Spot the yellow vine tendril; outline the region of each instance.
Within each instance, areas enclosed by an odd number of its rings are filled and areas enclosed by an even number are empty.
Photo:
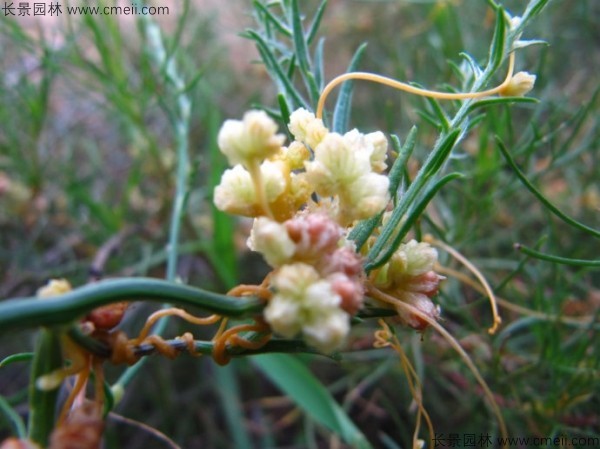
[[[323,90],[317,104],[316,117],[322,119],[323,111],[326,99],[333,89],[345,81],[352,80],[360,80],[369,81],[385,85],[398,90],[425,97],[443,100],[460,100],[465,99],[480,98],[497,94],[509,85],[513,75],[515,55],[512,51],[509,56],[508,71],[506,78],[501,84],[495,87],[484,91],[464,93],[454,93],[435,91],[416,87],[406,83],[398,81],[388,77],[367,72],[351,72],[340,75],[329,82]]]
[[[378,348],[387,347],[391,347],[398,355],[400,359],[403,371],[405,372],[409,389],[419,411],[413,436],[413,447],[420,447],[418,438],[421,422],[421,417],[423,417],[427,425],[431,443],[433,446],[434,438],[434,431],[433,424],[430,417],[423,404],[422,397],[422,386],[419,378],[413,366],[407,356],[395,334],[391,330],[388,324],[382,318],[378,322],[381,328],[375,332],[375,338],[374,347]]]
[[[492,392],[476,366],[468,354],[451,334],[435,320],[415,307],[383,292],[371,285],[367,285],[367,293],[372,297],[385,303],[391,304],[398,309],[402,309],[409,313],[414,314],[426,322],[440,334],[459,355],[472,373],[481,387],[489,403],[493,413],[496,417],[502,436],[506,439],[508,434],[506,425],[503,418],[499,407]]]
[[[446,244],[434,238],[430,235],[424,236],[424,241],[443,249],[464,265],[479,281],[489,299],[492,310],[493,318],[493,325],[488,330],[489,333],[494,335],[502,321],[498,312],[497,301],[491,287],[481,272],[458,251]]]

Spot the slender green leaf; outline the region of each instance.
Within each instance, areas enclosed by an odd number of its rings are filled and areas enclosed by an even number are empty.
[[[380,234],[368,254],[365,269],[368,271],[384,264],[391,256],[406,235],[399,232],[398,227],[402,219],[406,219],[405,215],[421,193],[429,181],[439,170],[452,150],[457,141],[461,133],[461,129],[456,129],[442,138],[437,144],[435,149],[428,158],[415,179],[406,192],[399,201],[390,218],[381,231]],[[408,230],[408,228],[404,227],[402,229],[405,234]]]
[[[473,76],[474,79],[478,79],[482,74],[483,73],[481,68],[471,55],[467,54],[469,53],[460,53],[460,56],[463,57],[468,64],[472,72]]]
[[[442,108],[438,100],[434,98],[426,98],[426,99],[438,120],[440,126],[443,131],[448,131],[450,127],[449,119]]]
[[[28,352],[24,353],[14,354],[6,357],[0,361],[0,368],[14,363],[23,362],[28,362],[32,360],[34,356],[34,352]]]
[[[253,3],[255,9],[259,10],[269,22],[274,25],[277,30],[283,34],[288,37],[292,37],[292,31],[284,23],[281,19],[277,17],[264,5],[259,1],[255,0]]]
[[[9,403],[4,397],[0,395],[0,416],[3,415],[7,422],[8,422],[12,425],[14,433],[16,434],[18,438],[23,439],[27,438],[27,433],[25,425],[21,417],[13,407]]]
[[[472,103],[469,108],[469,113],[470,113],[477,109],[489,106],[493,106],[505,104],[512,104],[516,103],[527,104],[535,104],[540,102],[536,98],[528,97],[499,97],[497,98],[489,98]]]
[[[350,116],[353,87],[353,81],[345,81],[342,85],[340,89],[334,110],[332,129],[333,132],[343,133],[347,131]],[[366,48],[367,44],[363,42],[357,49],[353,56],[347,69],[347,72],[352,72],[356,70]]]
[[[303,73],[309,73],[311,65],[309,58],[308,49],[302,25],[302,20],[298,2],[298,0],[291,0],[291,16],[290,20],[292,27],[294,48],[296,57],[298,58],[298,64]]]
[[[569,258],[547,254],[538,251],[528,247],[521,244],[515,244],[515,248],[521,252],[531,257],[538,259],[560,264],[573,266],[595,268],[600,268],[600,259],[593,260],[577,259]]]
[[[496,136],[496,141],[502,154],[521,182],[549,211],[566,223],[572,226],[597,238],[600,238],[600,231],[579,222],[565,214],[542,195],[540,191],[534,187],[532,183],[528,180],[526,176],[519,168],[502,141]]]
[[[251,439],[247,431],[247,426],[244,425],[244,418],[242,412],[242,404],[240,398],[240,391],[238,382],[236,378],[236,364],[233,363],[219,368],[218,374],[214,376],[222,408],[224,412],[226,424],[229,430],[228,434],[232,437],[233,443],[233,447],[239,449],[244,449],[252,447]]]
[[[281,118],[285,126],[286,133],[289,139],[293,141],[293,137],[287,125],[290,123],[290,117],[291,113],[289,107],[287,103],[284,95],[278,93],[278,103],[280,108]]]
[[[309,46],[313,41],[317,35],[327,4],[327,0],[323,0],[316,12],[308,31],[306,40]]]
[[[504,57],[506,38],[506,21],[503,8],[499,6],[496,11],[496,21],[495,28],[489,55],[489,59],[487,69],[491,70],[492,72],[498,69],[502,63]]]
[[[411,156],[416,144],[417,127],[413,125],[406,138],[405,144],[402,147],[400,140],[396,135],[392,135],[391,138],[394,149],[398,154],[397,158],[389,172],[388,177],[390,181],[390,193],[392,197],[397,198],[399,188],[408,160]]]
[[[341,437],[343,441],[355,448],[366,449],[372,447],[365,437],[327,390],[300,361],[291,356],[285,355],[259,355],[252,359],[256,366],[306,413],[317,422]]]
[[[91,310],[104,305],[122,301],[149,300],[172,303],[184,307],[197,307],[204,310],[222,315],[242,317],[260,313],[264,307],[263,301],[248,296],[242,300],[236,297],[230,297],[189,286],[152,278],[120,278],[118,279],[109,279],[85,285],[62,295],[40,301],[37,297],[25,298],[17,298],[0,302],[0,334],[15,329],[21,329],[25,327],[50,326],[67,324],[83,316]]]
[[[314,57],[314,70],[315,82],[319,93],[323,91],[325,81],[324,74],[324,66],[323,62],[324,46],[325,39],[321,38],[316,46]]]
[[[309,109],[307,104],[295,87],[283,71],[275,56],[264,39],[259,34],[252,30],[247,30],[245,35],[255,41],[264,63],[272,78],[281,86],[281,90],[287,95],[292,102],[294,108],[302,107]]]
[[[37,343],[30,376],[29,397],[29,420],[28,425],[29,439],[43,447],[47,446],[49,436],[54,427],[55,417],[56,403],[58,396],[58,389],[54,389],[49,391],[40,390],[37,385],[37,381],[41,376],[46,375],[62,367],[62,361],[60,340],[60,336],[56,331],[44,328],[40,332]],[[45,300],[37,300],[43,303]]]

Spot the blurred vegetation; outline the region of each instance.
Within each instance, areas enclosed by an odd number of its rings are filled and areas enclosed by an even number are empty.
[[[526,258],[512,248],[516,241],[550,254],[579,259],[598,258],[598,241],[556,219],[525,189],[500,153],[494,136],[500,137],[523,172],[562,211],[591,226],[597,226],[600,207],[600,105],[598,81],[600,70],[600,3],[595,0],[552,1],[523,36],[544,39],[550,44],[521,50],[517,68],[538,75],[533,93],[539,104],[488,108],[449,165],[467,177],[444,188],[419,225],[453,245],[483,271],[506,303],[529,309],[533,314],[502,307],[504,325],[495,337],[485,333],[489,320],[485,299],[475,290],[451,277],[444,284],[439,298],[445,325],[470,353],[496,395],[512,436],[600,436],[600,345],[598,341],[600,286],[599,271]],[[176,140],[170,112],[174,98],[167,85],[165,68],[157,69],[142,24],[131,17],[89,16],[42,25],[12,17],[0,20],[0,298],[30,295],[50,277],[65,277],[78,286],[92,277],[135,275],[165,277],[167,236],[175,186]],[[192,105],[188,141],[193,170],[187,211],[183,219],[178,276],[187,283],[222,292],[240,281],[258,281],[265,270],[260,259],[244,250],[248,223],[236,222],[213,209],[210,199],[225,164],[216,147],[216,133],[224,117],[240,117],[253,101],[275,108],[275,90],[247,52],[245,61],[232,61],[217,20],[219,13],[191,3],[180,6],[162,25],[167,54],[174,56]],[[183,356],[172,362],[153,357],[131,384],[116,412],[156,428],[186,448],[329,447],[331,434],[295,408],[294,402],[266,380],[251,357],[219,368],[209,360]],[[331,1],[323,19],[326,80],[344,71],[359,44],[369,43],[359,68],[434,88],[458,84],[454,67],[464,50],[478,60],[485,59],[495,20],[485,2],[457,1]],[[396,356],[384,350],[371,350],[371,329],[360,327],[340,363],[319,357],[301,357],[376,447],[408,447],[414,424],[411,396]],[[466,368],[438,335],[401,330],[399,336],[423,380],[424,399],[438,433],[482,433],[495,431],[481,392]],[[440,131],[428,121],[429,103],[370,83],[355,83],[351,125],[365,131],[380,129],[404,136],[413,124],[419,125],[418,144],[408,169],[417,170]],[[161,447],[151,433],[109,418],[105,448]],[[22,414],[29,365],[22,363],[0,368],[0,392]],[[33,349],[33,332],[1,336],[0,357]],[[137,330],[150,309],[137,304],[123,325]],[[241,33],[250,6],[237,1]],[[523,1],[504,1],[508,11],[520,12]],[[182,333],[186,327],[172,321],[168,333]],[[312,13],[319,3],[306,0],[301,8]],[[461,270],[451,259],[442,257],[441,264]],[[112,368],[107,379],[116,378],[122,369]]]

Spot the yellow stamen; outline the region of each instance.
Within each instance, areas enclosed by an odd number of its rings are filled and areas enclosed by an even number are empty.
[[[472,272],[479,281],[489,299],[492,310],[493,318],[493,325],[488,330],[489,334],[494,334],[497,330],[502,321],[498,312],[497,301],[491,287],[481,272],[458,251],[446,244],[434,238],[430,235],[425,235],[424,241],[443,249],[464,265],[468,270]]]
[[[498,86],[484,91],[463,93],[454,93],[435,91],[416,87],[384,76],[366,72],[352,72],[340,75],[329,82],[322,92],[317,105],[316,117],[321,120],[326,99],[333,89],[343,82],[350,80],[360,80],[369,81],[381,84],[409,93],[425,97],[443,100],[460,100],[474,98],[480,98],[497,94],[509,85],[513,75],[514,67],[514,51],[509,56],[509,64],[507,76],[503,82]]]

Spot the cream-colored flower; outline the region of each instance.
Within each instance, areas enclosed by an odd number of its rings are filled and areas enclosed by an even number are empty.
[[[37,297],[42,298],[47,298],[59,296],[64,294],[72,290],[71,284],[67,280],[63,279],[52,279],[44,286],[37,290]]]
[[[290,118],[289,129],[290,131],[298,141],[304,142],[313,149],[319,144],[328,133],[328,129],[324,125],[321,119],[317,119],[314,114],[302,108],[299,108],[291,114]]]
[[[336,133],[329,133],[314,150],[315,155],[313,161],[307,162],[305,164],[307,174],[317,193],[324,196],[330,196],[338,194],[363,175],[369,173],[371,169],[370,162],[370,151],[359,151],[358,145],[349,145],[349,140]]]
[[[420,275],[432,270],[438,256],[437,250],[428,243],[424,242],[418,242],[414,239],[400,246],[397,252],[401,254],[404,272],[409,275],[414,276]]]
[[[285,222],[285,228],[290,238],[296,246],[295,260],[310,263],[315,263],[337,249],[343,231],[341,227],[329,217],[325,215],[316,213],[310,213],[297,216]]]
[[[282,159],[286,161],[289,165],[291,170],[298,170],[303,168],[305,161],[309,160],[311,154],[305,145],[298,141],[294,141],[288,147],[284,149],[281,155]]]
[[[226,120],[223,124],[218,135],[218,145],[222,153],[226,155],[230,165],[241,164],[247,167],[252,164],[257,163],[276,154],[280,150],[285,138],[282,134],[277,134],[277,124],[263,111],[249,111],[244,116],[243,121],[235,120]]]
[[[370,159],[372,170],[377,173],[381,173],[387,168],[386,159],[387,161],[388,142],[386,136],[380,131],[371,133],[367,134],[366,133],[365,137],[369,143],[373,146],[373,150],[370,156]]]
[[[521,71],[523,72],[519,72],[512,77],[509,83],[505,88],[500,91],[500,96],[523,96],[527,93],[533,89],[536,80],[536,76],[527,72]]]
[[[250,174],[241,165],[237,165],[230,169],[226,170],[222,175],[220,184],[214,188],[214,204],[220,210],[239,215],[248,216],[254,216],[257,212],[256,195],[253,183]]]
[[[378,272],[375,281],[376,286],[391,291],[399,289],[402,290],[420,290],[413,285],[412,281],[433,270],[433,266],[437,260],[437,251],[427,243],[412,240],[405,244],[401,244],[392,256],[388,263],[383,266]]]
[[[319,315],[312,323],[308,324],[303,327],[303,334],[308,344],[316,348],[323,353],[331,353],[342,346],[349,332],[350,327],[349,320],[349,315],[344,312],[340,308],[336,308],[334,311],[325,315]]]
[[[349,330],[349,315],[340,308],[341,302],[340,296],[334,291],[330,282],[321,278],[316,269],[309,265],[302,263],[296,263],[285,265],[273,275],[272,284],[276,292],[265,309],[264,316],[275,332],[290,339],[300,333],[306,338],[307,342],[323,352],[330,352],[338,348],[343,342]]]
[[[371,217],[383,210],[386,206],[390,199],[389,192],[389,180],[386,176],[375,173],[367,173],[359,178],[348,186],[346,190],[340,194],[341,200],[341,208],[343,217],[341,219],[342,224],[350,224],[354,221]]]
[[[277,267],[290,261],[295,252],[296,246],[289,236],[285,226],[270,219],[265,217],[260,217],[254,220],[250,236],[247,242],[248,246],[251,250],[260,252],[264,257],[268,264],[273,267]]]
[[[220,210],[238,215],[254,217],[264,213],[257,201],[255,187],[249,172],[240,165],[237,165],[231,169],[226,170],[222,176],[220,184],[215,188],[213,201],[216,207]],[[265,187],[265,193],[267,201],[270,204],[275,202],[287,189],[287,182],[285,170],[285,164],[280,161],[266,161],[261,164],[260,168],[262,181]]]

